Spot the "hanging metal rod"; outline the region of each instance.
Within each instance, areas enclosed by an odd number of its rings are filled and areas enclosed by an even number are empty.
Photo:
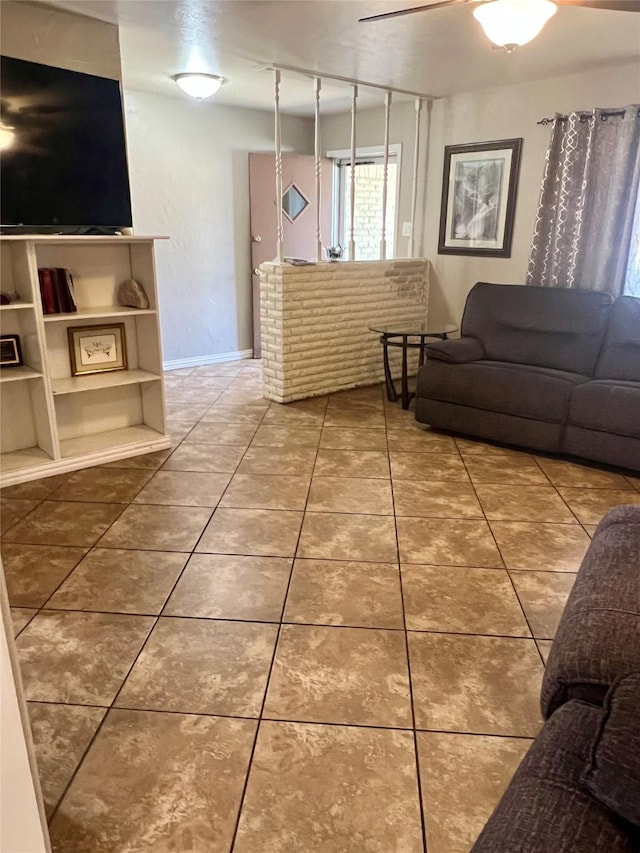
[[[260,71],[267,70],[276,70],[292,72],[315,78],[319,77],[324,80],[337,80],[352,85],[357,85],[381,90],[385,92],[389,92],[407,95],[414,98],[417,97],[429,100],[434,100],[437,96],[427,94],[386,85],[364,81],[354,78],[325,73],[299,67],[280,64],[268,64],[255,69]]]
[[[556,121],[566,121],[569,117],[565,115],[561,115],[553,118],[544,118],[537,122],[537,125],[547,126],[554,123]],[[619,109],[617,110],[605,110],[601,111],[601,116],[606,117],[620,117],[625,115],[625,109]],[[594,113],[588,112],[579,112],[582,121],[583,121],[593,118]],[[638,113],[640,116],[640,109]]]

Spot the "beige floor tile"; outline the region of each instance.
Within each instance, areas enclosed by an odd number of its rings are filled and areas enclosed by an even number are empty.
[[[514,447],[488,443],[480,439],[464,439],[456,437],[455,442],[460,452],[464,455],[479,455],[497,457],[499,462],[506,462],[505,457],[509,456],[512,460],[517,457],[522,459],[527,458],[532,461],[533,457],[531,453],[523,449],[519,449]]]
[[[640,491],[640,475],[626,475],[625,478],[628,483],[637,490]]]
[[[534,737],[540,729],[539,697],[543,667],[533,640],[510,638],[445,634],[409,633],[410,661],[417,728],[470,733]]]
[[[202,389],[221,391],[228,389],[233,381],[233,377],[229,376],[198,374],[194,373],[182,380],[180,384],[185,387],[198,391]]]
[[[149,453],[117,460],[113,462],[107,463],[100,467],[113,468],[128,468],[147,469],[154,470],[160,467],[168,458],[171,454],[172,450],[162,450]]]
[[[278,630],[277,625],[171,617],[160,617],[114,704],[119,707],[190,713],[257,717],[260,713]]]
[[[414,518],[404,517],[396,519],[401,562],[436,565],[447,565],[468,566],[482,568],[503,568],[503,563],[487,523],[483,520],[465,519],[452,519]]]
[[[83,704],[110,705],[154,623],[153,617],[141,616],[53,611],[40,611],[16,640],[27,700]]]
[[[197,421],[204,415],[209,405],[205,402],[194,403],[174,402],[167,402],[165,408],[167,418],[171,420],[178,419]]]
[[[304,510],[310,485],[310,480],[309,476],[243,474],[237,473],[231,481],[220,503],[220,507],[289,510]]]
[[[388,430],[388,450],[399,452],[422,452],[449,453],[458,454],[453,438],[427,429],[416,428],[412,430],[402,429],[393,429],[391,426]]]
[[[462,483],[401,480],[394,480],[393,487],[395,510],[397,516],[456,518],[485,518],[472,485],[468,483]]]
[[[579,525],[540,523],[492,521],[490,525],[508,569],[576,572],[590,544],[589,537]]]
[[[313,476],[307,508],[310,511],[393,515],[393,501],[391,487],[389,480],[357,478]]]
[[[536,643],[538,647],[540,653],[545,664],[547,663],[552,644],[552,640],[536,639]]]
[[[298,408],[295,403],[284,405],[275,403],[265,412],[263,421],[264,425],[279,425],[304,428],[321,428],[324,420],[325,410],[324,406],[320,407],[317,405],[306,408]]]
[[[397,548],[394,521],[392,517],[341,513],[318,513],[306,512],[297,552],[297,557],[375,562],[397,562]]]
[[[13,526],[4,536],[4,542],[12,542],[28,544],[66,545],[84,547],[92,546],[109,527],[123,510],[123,504],[45,501],[32,510],[27,517]]]
[[[528,571],[524,572],[511,571],[510,575],[534,636],[543,639],[553,639],[569,594],[573,586],[576,575],[567,573],[543,572]]]
[[[576,519],[552,486],[536,486],[494,485],[476,484],[476,492],[487,518],[491,521],[526,521],[576,523]]]
[[[255,721],[118,710],[111,710],[50,826],[53,850],[68,853],[110,853],[128,850],[143,853],[166,851],[205,851],[209,853],[229,853],[256,728]]]
[[[218,508],[206,528],[197,546],[196,551],[209,553],[263,556],[294,557],[303,516],[303,512],[271,510]]]
[[[426,482],[441,481],[459,483],[466,483],[470,482],[461,458],[458,453],[424,453],[391,451],[389,455],[391,464],[391,473],[393,480],[408,480]]]
[[[600,488],[611,489],[626,489],[632,486],[622,475],[560,459],[550,459],[539,457],[538,463],[553,485],[557,487],[563,486],[574,487],[582,489]]]
[[[387,432],[383,429],[367,429],[349,428],[329,427],[323,429],[320,442],[320,449],[357,450],[380,451],[387,452]]]
[[[244,447],[183,443],[162,466],[162,470],[167,470],[218,473],[233,473],[238,466],[245,452]]]
[[[10,610],[12,619],[13,635],[15,638],[22,631],[39,610],[36,609],[11,607]]]
[[[379,628],[404,628],[398,564],[368,563],[297,559],[295,563],[284,618],[287,622]]]
[[[202,422],[214,422],[236,424],[252,424],[256,426],[261,422],[265,415],[264,410],[253,406],[238,406],[222,405],[218,402],[210,408],[202,418]]]
[[[385,424],[385,418],[382,409],[378,411],[372,410],[353,408],[341,408],[331,410],[327,409],[325,417],[324,424],[327,427],[358,428],[384,428]]]
[[[266,722],[261,725],[234,849],[235,853],[281,853],[295,851],[373,853],[419,853],[423,851],[418,800],[413,739],[410,733],[349,727]]]
[[[69,574],[86,553],[86,548],[40,545],[26,545],[5,543],[2,547],[2,558],[10,605],[40,608],[49,597]]]
[[[417,736],[422,791],[429,853],[468,853],[500,799],[532,741],[527,739],[429,732],[420,732]]]
[[[313,722],[321,722],[376,726],[411,727],[412,721],[404,632],[358,628],[282,625],[263,713],[266,718]]]
[[[314,448],[281,448],[249,447],[245,454],[239,467],[238,473],[247,474],[263,474],[311,476],[317,452]]]
[[[217,402],[223,405],[242,405],[259,407],[265,409],[269,408],[269,401],[263,397],[262,391],[236,390],[229,389],[222,392]]]
[[[30,702],[28,708],[30,722],[36,753],[46,813],[50,817],[106,713],[106,708]]]
[[[187,554],[154,551],[122,550],[107,548],[93,548],[60,587],[47,604],[48,609],[99,611],[156,615],[160,612],[186,562]]]
[[[174,422],[167,425],[167,431],[171,434],[172,443],[179,444],[191,430],[194,425],[190,422]]]
[[[148,505],[141,504],[129,506],[101,540],[100,545],[105,547],[165,551],[189,551],[194,548],[211,515],[210,508]]]
[[[496,458],[489,455],[475,454],[463,454],[463,458],[470,477],[474,484],[540,485],[548,486],[549,482],[545,474],[531,457],[506,457],[497,465]]]
[[[565,487],[560,487],[559,491],[564,499],[581,523],[588,524],[598,524],[603,516],[611,509],[618,505],[629,504],[640,505],[640,493],[629,490],[585,489]]]
[[[387,428],[394,430],[407,430],[416,431],[425,425],[417,425],[415,418],[415,411],[411,409],[405,411],[401,407],[400,402],[394,403],[390,403],[385,400],[385,417]]]
[[[321,426],[306,427],[270,424],[264,424],[259,427],[252,440],[252,446],[275,447],[308,447],[317,448],[320,440]]]
[[[279,622],[281,615],[293,560],[276,557],[236,556],[207,554],[193,554],[188,564],[164,610],[163,615],[199,617],[216,619],[249,620]]]
[[[596,524],[582,524],[583,527],[591,539],[593,536],[594,535],[598,525]]]
[[[525,618],[506,571],[489,569],[418,565],[404,565],[402,569],[402,579],[407,629],[443,632],[527,637],[531,636]]]
[[[12,499],[2,496],[0,499],[0,534],[3,535],[13,528],[20,520],[25,518],[32,510],[38,506],[40,500],[18,499]]]
[[[177,471],[161,470],[153,475],[149,482],[135,498],[134,503],[181,506],[206,507],[212,509],[217,505],[225,490],[231,478],[229,474],[224,473],[182,472]]]
[[[256,425],[244,423],[231,423],[208,421],[200,421],[193,429],[185,441],[187,443],[240,446],[246,448],[250,443],[256,431]]]
[[[384,451],[370,451],[319,449],[314,471],[314,476],[336,477],[372,478],[389,479],[390,475],[388,454]]]
[[[383,388],[381,384],[373,386],[350,389],[330,394],[328,398],[327,410],[339,410],[351,408],[380,411],[383,407]]]
[[[67,472],[63,474],[56,475],[3,488],[1,492],[2,497],[15,499],[44,500],[70,476]]]

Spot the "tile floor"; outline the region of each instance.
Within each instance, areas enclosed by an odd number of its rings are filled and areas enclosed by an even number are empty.
[[[2,494],[3,556],[54,850],[72,853],[192,851],[196,853],[423,853],[467,852],[540,726],[538,696],[543,667],[561,611],[594,527],[607,508],[622,502],[640,503],[640,479],[431,432],[417,426],[412,414],[386,402],[381,387],[365,388],[282,407],[261,399],[259,363],[239,362],[171,372],[166,381],[173,449],[6,489]]]

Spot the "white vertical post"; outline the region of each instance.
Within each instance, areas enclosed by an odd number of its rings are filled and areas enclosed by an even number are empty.
[[[358,86],[354,84],[353,88],[351,120],[351,165],[350,188],[350,219],[349,232],[350,236],[349,243],[349,260],[355,261],[355,233],[354,229],[355,209],[355,171],[356,149],[356,118],[358,91]]]
[[[408,257],[414,257],[415,237],[415,226],[417,202],[419,164],[420,148],[419,150],[422,102],[422,98],[416,98],[415,103],[416,121],[415,128],[414,159],[411,210],[411,231],[408,246]]]
[[[275,150],[276,172],[276,199],[277,221],[277,259],[279,263],[283,263],[284,257],[283,220],[282,197],[283,193],[282,186],[282,161],[281,138],[280,105],[280,83],[281,77],[279,69],[275,69],[274,74],[274,97],[275,107],[274,111],[275,119]]]
[[[317,260],[322,261],[321,218],[321,152],[320,129],[320,102],[321,78],[317,77],[314,80],[315,106],[315,189],[316,211],[316,231],[317,253]]]
[[[380,256],[381,260],[386,260],[386,221],[387,199],[388,168],[389,152],[389,134],[390,116],[392,93],[387,90],[385,100],[385,115],[384,148],[383,180],[382,199],[382,225],[380,249]]]

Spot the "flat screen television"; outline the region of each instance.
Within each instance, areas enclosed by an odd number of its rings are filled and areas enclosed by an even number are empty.
[[[0,153],[0,222],[3,232],[96,233],[132,226],[132,218],[122,103],[119,81],[2,56],[0,60],[0,94],[3,149]]]

